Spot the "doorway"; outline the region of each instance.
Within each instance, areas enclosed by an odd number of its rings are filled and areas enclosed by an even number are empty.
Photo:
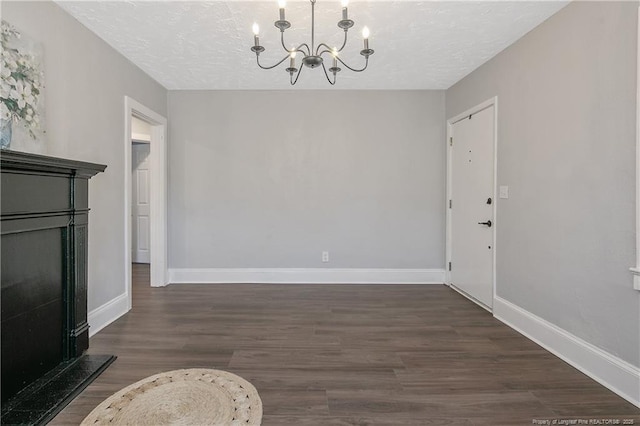
[[[133,115],[132,120],[132,186],[131,190],[132,198],[132,209],[131,221],[132,225],[131,246],[132,263],[150,264],[150,181],[152,177],[150,173],[150,156],[151,126]]]
[[[134,233],[133,214],[144,223],[145,219],[145,207],[147,215],[148,230],[140,229],[136,223],[136,238],[140,238],[144,244],[146,231],[147,249],[150,274],[149,284],[155,287],[167,285],[167,232],[166,195],[167,191],[166,142],[167,122],[166,118],[129,97],[125,96],[124,183],[125,229],[124,263],[126,288],[129,310],[132,305],[132,273],[133,249],[139,250],[140,246],[139,241],[133,241]],[[147,125],[149,130],[148,141],[142,136],[138,138],[137,144],[145,143],[149,150],[145,158],[147,171],[141,173],[139,180],[148,182],[148,189],[146,202],[147,206],[134,211],[133,200],[134,164],[139,160],[134,158],[133,136],[134,120],[139,120]],[[143,152],[143,147],[137,149]]]
[[[494,98],[467,111],[449,120],[447,128],[448,135],[447,224],[447,283],[453,288],[486,309],[492,312],[495,289],[495,275],[496,203],[495,184],[496,180],[497,116],[497,99]]]

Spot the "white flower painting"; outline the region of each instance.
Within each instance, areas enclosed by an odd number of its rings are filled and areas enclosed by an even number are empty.
[[[41,44],[35,42],[27,37],[6,21],[2,20],[1,25],[1,62],[0,75],[0,139],[2,139],[2,147],[20,151],[42,153],[46,151],[44,122],[44,88],[43,55]]]

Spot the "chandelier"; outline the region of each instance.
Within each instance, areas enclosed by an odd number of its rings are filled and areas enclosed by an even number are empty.
[[[259,67],[266,70],[275,68],[290,58],[289,65],[286,69],[290,76],[291,86],[296,84],[303,68],[296,68],[296,56],[299,52],[302,56],[302,64],[313,69],[321,66],[328,81],[331,85],[335,85],[337,73],[341,71],[338,62],[350,70],[356,72],[362,72],[367,68],[369,57],[375,51],[369,48],[369,29],[365,26],[362,32],[365,47],[359,52],[365,59],[364,67],[360,69],[353,68],[347,64],[339,57],[339,53],[343,50],[347,43],[348,30],[354,26],[354,22],[348,18],[348,0],[342,0],[342,18],[336,25],[344,31],[344,40],[341,48],[331,47],[324,43],[315,44],[315,18],[314,11],[316,0],[310,0],[311,6],[311,45],[304,43],[287,50],[284,39],[284,31],[292,26],[285,18],[285,0],[279,0],[279,19],[273,23],[281,31],[281,44],[287,55],[273,66],[263,66],[260,62],[260,54],[266,50],[259,42],[259,27],[257,23],[253,23],[254,45],[251,49],[256,55],[256,60]],[[323,54],[332,57],[332,66],[327,70],[324,63]],[[329,73],[333,74],[333,81],[330,77]]]

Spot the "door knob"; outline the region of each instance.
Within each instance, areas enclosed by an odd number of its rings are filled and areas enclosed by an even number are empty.
[[[492,224],[491,220],[487,220],[486,222],[478,222],[478,224],[485,225],[488,227],[491,227],[492,225]]]

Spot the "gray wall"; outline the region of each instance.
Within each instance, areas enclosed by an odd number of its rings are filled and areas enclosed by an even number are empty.
[[[640,366],[640,293],[632,289],[632,277],[628,268],[635,265],[635,141],[637,29],[638,2],[574,2],[558,13],[446,92],[446,114],[449,118],[493,96],[498,95],[498,185],[510,185],[509,200],[499,200],[497,221],[497,295],[635,365]]]
[[[444,200],[445,176],[444,91],[170,91],[168,96],[169,130],[169,268],[444,268]],[[321,263],[322,250],[330,251],[330,263]]]
[[[124,177],[124,96],[128,95],[161,114],[166,114],[166,90],[52,2],[2,2],[2,17],[36,40],[43,42],[45,67],[47,134],[47,151],[50,155],[106,164],[108,170],[90,180],[89,281],[89,310],[94,309],[124,293],[124,201],[123,197]]]

